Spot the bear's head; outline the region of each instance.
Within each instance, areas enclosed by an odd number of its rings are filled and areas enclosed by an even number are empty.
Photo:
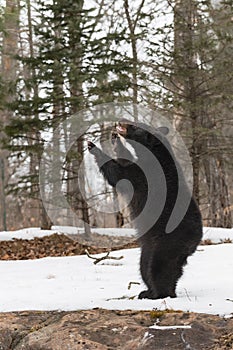
[[[124,137],[128,141],[132,140],[140,143],[147,147],[153,145],[153,146],[158,145],[164,142],[164,137],[169,133],[169,129],[166,127],[160,127],[156,128],[156,129],[143,123],[138,122],[134,122],[124,119],[123,119],[119,121],[117,127],[116,125],[116,130],[118,134]]]

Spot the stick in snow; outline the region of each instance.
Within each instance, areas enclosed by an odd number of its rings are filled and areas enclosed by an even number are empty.
[[[129,282],[128,286],[128,290],[130,290],[132,285],[135,284],[136,285],[140,285],[140,283],[138,282]]]
[[[110,252],[111,251],[107,252],[107,254],[105,256],[98,258],[91,256],[87,249],[85,251],[88,257],[91,259],[95,260],[94,263],[94,264],[98,264],[100,261],[108,259],[119,260],[123,259],[125,257],[123,256],[117,257],[109,256]]]

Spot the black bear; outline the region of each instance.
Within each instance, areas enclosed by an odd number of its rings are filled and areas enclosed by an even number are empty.
[[[165,127],[155,129],[141,123],[136,123],[123,120],[118,123],[112,138],[117,159],[112,159],[92,143],[88,141],[88,150],[94,155],[99,168],[106,180],[122,194],[130,199],[129,207],[138,235],[138,239],[141,249],[140,270],[142,278],[148,289],[139,293],[139,298],[158,299],[168,297],[176,297],[176,285],[183,272],[183,267],[187,261],[187,257],[193,254],[202,237],[202,223],[200,211],[187,186],[181,169],[173,153],[166,136],[169,130]],[[180,219],[172,223],[168,231],[168,225],[177,201],[177,195],[181,192],[184,198],[189,198],[188,204]],[[134,149],[137,160],[121,142],[119,135],[124,137]],[[153,170],[152,162],[157,163]],[[182,210],[182,198],[181,202],[180,213]],[[178,206],[178,217],[180,215]]]

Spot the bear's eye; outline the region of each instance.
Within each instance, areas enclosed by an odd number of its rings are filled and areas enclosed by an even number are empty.
[[[136,130],[137,128],[137,126],[135,125],[131,125],[132,130]]]

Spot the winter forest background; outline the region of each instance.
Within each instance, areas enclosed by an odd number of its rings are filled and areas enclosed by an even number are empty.
[[[0,230],[12,230],[36,225],[48,229],[52,224],[44,209],[39,188],[39,166],[45,143],[49,142],[52,157],[60,147],[57,126],[72,115],[90,107],[104,103],[129,102],[147,107],[166,116],[181,134],[189,150],[193,168],[193,193],[200,206],[205,226],[232,227],[233,169],[232,155],[233,141],[233,71],[232,67],[233,47],[233,0],[212,1],[204,0],[166,0],[162,1],[150,0],[92,0],[7,0],[0,2],[0,142]],[[83,169],[81,182],[77,183],[77,173],[86,151],[86,138],[79,138],[69,151],[61,172],[52,176],[64,177],[60,191],[64,192],[77,216],[96,226],[119,226],[127,224],[127,213],[118,212],[111,214],[96,215],[92,204],[106,196],[117,196],[104,181],[99,180],[98,196],[94,200],[89,194],[88,186],[91,176],[98,177]],[[95,137],[103,140],[109,136],[108,124],[101,123]],[[60,131],[68,143],[72,127],[68,122],[67,127]],[[79,225],[79,222],[66,221],[68,225]],[[87,202],[81,195],[86,192]],[[63,211],[61,220],[67,214]]]

